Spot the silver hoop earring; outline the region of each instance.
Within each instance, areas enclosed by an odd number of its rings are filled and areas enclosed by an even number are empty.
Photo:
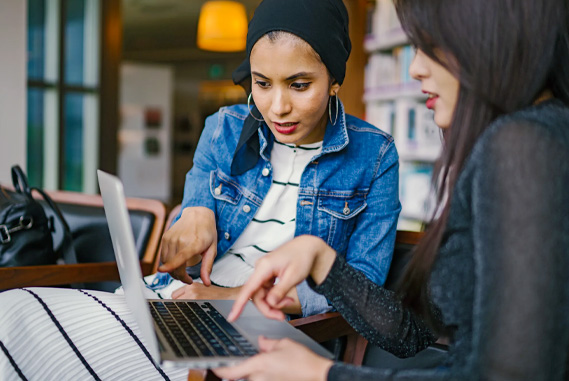
[[[334,94],[334,96],[330,96],[329,99],[329,114],[330,122],[333,126],[336,124],[338,117],[338,115],[339,103],[337,94]],[[331,107],[332,109],[332,105],[331,101],[332,97],[335,97],[336,99],[336,105],[335,118],[333,122],[332,120],[332,112]]]
[[[252,96],[252,93],[250,93],[248,97],[247,105],[249,110],[249,114],[250,114],[252,118],[260,122],[262,122],[265,120],[261,118],[261,119],[256,118],[252,113],[251,107],[250,104]]]

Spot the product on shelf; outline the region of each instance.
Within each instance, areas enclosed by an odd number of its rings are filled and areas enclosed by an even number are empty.
[[[403,229],[418,230],[429,217],[428,203],[433,165],[441,152],[442,140],[440,130],[433,121],[433,112],[425,107],[426,95],[422,93],[420,82],[411,78],[409,71],[414,55],[414,50],[410,45],[400,25],[391,0],[377,0],[375,9],[368,14],[368,29],[369,35],[365,38],[364,47],[370,55],[365,71],[365,87],[364,100],[366,104],[366,120],[393,136],[400,156],[400,195],[402,210],[398,228]]]

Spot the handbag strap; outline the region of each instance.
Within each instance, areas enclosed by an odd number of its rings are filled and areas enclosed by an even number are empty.
[[[61,211],[57,205],[46,192],[39,188],[34,187],[29,189],[32,191],[37,191],[41,195],[55,215],[61,224],[63,228],[63,239],[60,246],[57,251],[61,251],[63,255],[63,259],[66,264],[71,264],[78,263],[77,256],[73,244],[73,240],[71,232],[69,226],[66,221]]]
[[[56,203],[42,189],[35,187],[30,188],[27,177],[19,165],[12,165],[11,171],[12,173],[12,179],[14,187],[17,192],[26,196],[31,201],[33,201],[32,191],[36,191],[41,195],[62,225],[63,229],[63,239],[60,247],[57,251],[61,250],[64,262],[67,263],[78,263],[76,253],[73,246],[73,239],[68,225],[62,213]]]
[[[18,193],[23,194],[30,200],[34,200],[31,194],[31,190],[29,186],[27,177],[19,165],[15,165],[11,167],[12,181],[15,189]]]
[[[32,194],[32,191],[36,191],[40,194],[61,224],[63,231],[63,237],[59,248],[55,249],[56,253],[61,253],[64,263],[69,264],[75,264],[79,262],[73,245],[73,238],[68,224],[61,211],[57,205],[46,192],[39,188],[35,187],[30,188],[27,177],[19,165],[15,165],[11,167],[13,186],[17,192],[26,196],[30,201],[34,201]],[[71,287],[78,288],[84,288],[84,283],[74,283]]]

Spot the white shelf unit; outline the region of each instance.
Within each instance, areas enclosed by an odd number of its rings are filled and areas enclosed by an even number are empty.
[[[389,101],[401,98],[411,98],[418,99],[427,98],[427,96],[421,92],[420,82],[411,82],[407,83],[388,84],[374,87],[366,88],[364,94],[364,102],[376,102]]]
[[[426,218],[426,215],[423,213],[412,212],[402,211],[401,214],[402,218],[408,219],[416,221],[421,221]]]
[[[387,51],[399,46],[407,44],[407,37],[404,32],[400,26],[397,26],[388,30],[387,30],[380,35],[373,34],[369,34],[365,37],[364,42],[364,49],[369,52],[380,51]]]
[[[400,150],[398,151],[400,159],[407,162],[415,162],[434,163],[439,156],[439,152],[431,149],[416,149],[412,150]]]
[[[427,201],[430,196],[430,185],[433,166],[440,153],[442,140],[439,128],[434,124],[432,111],[426,108],[425,103],[427,96],[421,90],[421,83],[411,78],[408,72],[414,53],[397,19],[391,0],[377,0],[374,12],[370,17],[371,23],[370,34],[364,39],[364,48],[369,54],[368,64],[366,68],[364,100],[366,107],[366,120],[393,135],[400,156],[400,195],[402,210],[398,224],[398,229],[411,230],[420,230],[423,223],[430,214]]]

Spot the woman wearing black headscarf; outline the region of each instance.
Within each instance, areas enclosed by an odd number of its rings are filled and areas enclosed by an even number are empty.
[[[250,23],[247,38],[247,57],[232,76],[248,93],[249,104],[225,107],[208,119],[194,158],[194,166],[188,174],[180,218],[163,237],[161,270],[180,280],[170,284],[168,274],[160,274],[152,281],[157,283],[156,292],[164,285],[170,289],[181,287],[172,294],[176,298],[234,298],[252,271],[257,259],[295,237],[304,234],[312,234],[325,240],[353,266],[379,285],[383,284],[390,262],[399,210],[398,191],[398,159],[392,138],[378,129],[345,113],[337,94],[344,80],[347,60],[351,49],[346,8],[341,0],[292,1],[265,0],[258,6]],[[292,304],[285,307],[285,312],[307,316],[327,311],[329,307],[325,298],[315,293],[304,283],[291,292]],[[201,283],[193,283],[190,274],[197,275],[198,268],[186,269],[201,260]]]

